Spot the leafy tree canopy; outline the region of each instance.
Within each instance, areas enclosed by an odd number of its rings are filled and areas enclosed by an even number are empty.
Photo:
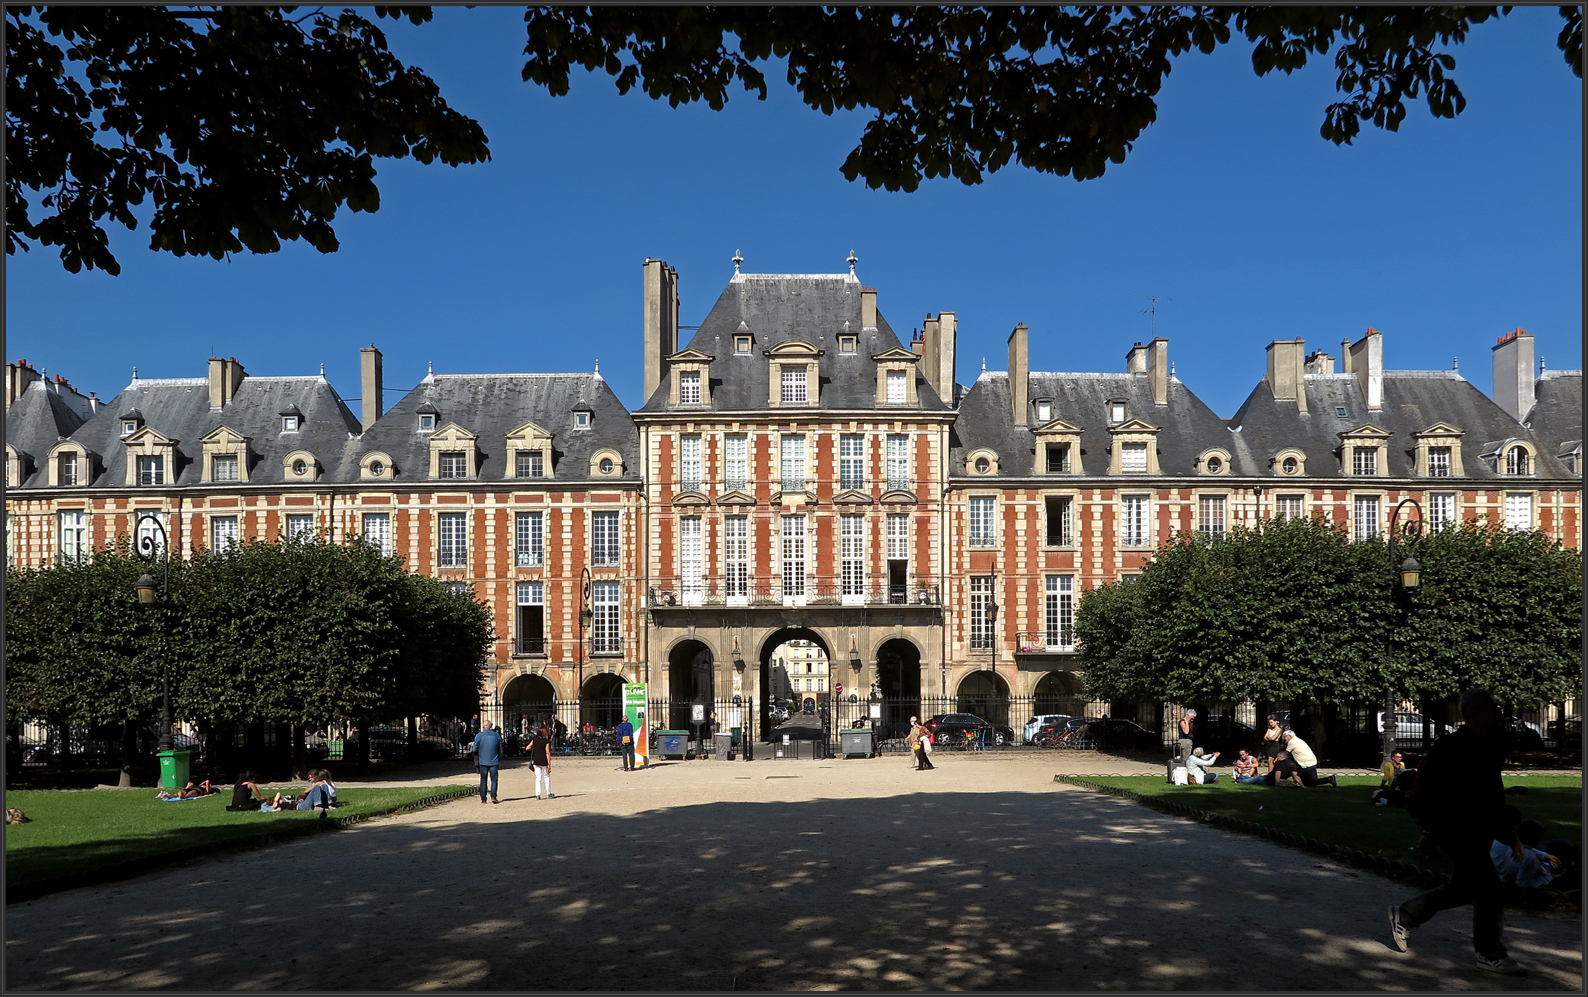
[[[721,109],[734,85],[765,99],[767,60],[785,60],[787,81],[810,107],[874,112],[840,170],[872,187],[914,191],[924,178],[952,176],[969,185],[1012,162],[1084,181],[1121,162],[1157,114],[1155,98],[1177,55],[1213,51],[1239,35],[1252,43],[1257,74],[1300,69],[1311,56],[1333,53],[1341,99],[1325,108],[1321,134],[1334,143],[1350,143],[1365,122],[1394,131],[1418,98],[1438,117],[1455,117],[1465,106],[1449,51],[1472,27],[1509,13],[1512,7],[1229,7],[1181,6],[847,7],[528,7],[523,80],[566,95],[575,67],[614,76],[619,91]],[[299,13],[296,7],[62,7],[7,7],[7,253],[34,241],[60,246],[64,266],[120,272],[101,221],[136,226],[131,207],[154,199],[151,248],[181,255],[276,251],[282,239],[304,239],[324,253],[338,247],[332,223],[338,208],[377,209],[374,158],[408,156],[455,165],[489,158],[480,125],[448,107],[432,80],[392,56],[378,27],[352,11]],[[1575,74],[1582,76],[1582,9],[1563,6],[1558,45]],[[375,7],[376,16],[429,21],[429,6]],[[26,190],[40,191],[43,214],[31,214]]]
[[[1120,700],[1215,701],[1311,699],[1336,702],[1381,702],[1386,693],[1440,698],[1477,685],[1491,688],[1503,701],[1529,705],[1568,698],[1581,682],[1581,554],[1535,532],[1503,531],[1479,521],[1400,541],[1393,559],[1415,556],[1423,566],[1422,585],[1411,591],[1397,590],[1385,540],[1351,542],[1343,530],[1321,519],[1240,526],[1223,537],[1181,533],[1149,562],[1137,581],[1084,592],[1075,621],[1089,696]]]

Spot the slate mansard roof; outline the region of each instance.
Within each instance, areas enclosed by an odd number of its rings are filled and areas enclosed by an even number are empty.
[[[1281,449],[1296,448],[1306,453],[1306,477],[1360,480],[1346,473],[1336,453],[1343,443],[1338,433],[1353,431],[1369,424],[1389,432],[1387,476],[1394,478],[1415,477],[1415,435],[1440,423],[1460,429],[1466,479],[1504,479],[1484,457],[1506,440],[1523,440],[1536,445],[1539,456],[1536,478],[1569,478],[1573,476],[1554,455],[1560,451],[1541,444],[1537,437],[1455,371],[1386,370],[1383,374],[1383,404],[1379,410],[1369,410],[1355,374],[1306,374],[1304,378],[1308,412],[1298,414],[1296,402],[1275,399],[1265,378],[1257,386],[1229,423],[1230,446],[1237,462],[1231,473],[1267,476],[1274,474],[1268,463]]]
[[[1569,452],[1580,445],[1582,440],[1583,388],[1582,370],[1558,370],[1544,372],[1536,383],[1535,407],[1526,420],[1534,435],[1547,453],[1553,456]]]
[[[232,399],[221,410],[210,409],[208,378],[164,378],[135,380],[68,436],[99,456],[102,466],[91,487],[124,487],[127,455],[121,432],[121,415],[135,409],[145,426],[177,441],[175,466],[167,470],[171,485],[198,485],[202,471],[202,437],[223,425],[250,439],[250,484],[272,484],[284,481],[283,456],[297,449],[312,452],[330,476],[347,455],[351,438],[360,429],[356,419],[328,381],[319,376],[247,376],[240,382]],[[294,405],[302,414],[299,432],[282,433],[280,410]],[[46,486],[48,480],[41,453],[33,455],[40,464],[24,485]],[[11,415],[34,394],[46,394],[30,387],[13,406]]]
[[[1124,400],[1127,420],[1139,419],[1158,428],[1157,445],[1161,475],[1193,474],[1195,458],[1211,447],[1229,448],[1225,422],[1173,375],[1168,378],[1167,405],[1154,405],[1149,375],[1052,372],[1028,373],[1028,403],[1051,400],[1053,417],[1081,428],[1080,444],[1082,467],[1086,476],[1106,474],[1109,466],[1109,401]],[[1036,424],[1013,423],[1008,372],[983,372],[962,399],[951,443],[950,475],[965,476],[965,456],[975,450],[987,447],[999,455],[998,474],[991,476],[972,475],[972,480],[1032,477]],[[1230,468],[1233,474],[1247,473],[1238,466]]]
[[[871,358],[890,349],[907,349],[878,310],[875,329],[861,327],[861,282],[851,274],[735,274],[686,347],[716,358],[711,366],[712,410],[767,410],[769,363],[763,351],[792,339],[808,343],[826,352],[818,359],[819,395],[814,410],[875,409],[876,362]],[[949,411],[917,364],[916,381],[920,411]],[[641,412],[668,411],[668,385],[665,376],[662,385],[646,400]],[[838,335],[856,334],[858,346],[854,355],[840,355]],[[747,333],[754,338],[749,355],[735,355],[734,336]]]
[[[530,422],[552,435],[552,479],[586,481],[591,456],[603,448],[617,451],[622,457],[623,474],[598,481],[633,483],[639,479],[638,432],[630,415],[605,380],[595,373],[559,373],[549,374],[430,374],[388,411],[357,441],[357,454],[349,469],[349,480],[358,480],[357,458],[374,451],[384,452],[396,466],[398,483],[428,479],[430,434],[419,430],[419,413],[429,406],[438,429],[452,423],[477,436],[478,481],[511,478],[515,468],[506,466],[506,436]],[[582,406],[591,412],[589,429],[574,429],[574,411]]]
[[[45,462],[48,453],[58,442],[74,433],[85,421],[84,417],[45,383],[35,383],[22,393],[6,412],[6,442],[31,460],[33,472],[22,480],[22,485],[43,484],[48,480]]]

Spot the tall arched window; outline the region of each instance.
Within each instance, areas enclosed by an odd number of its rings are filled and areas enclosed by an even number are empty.
[[[1512,475],[1528,475],[1530,471],[1530,457],[1528,451],[1525,447],[1518,445],[1509,449],[1506,461],[1506,473]]]

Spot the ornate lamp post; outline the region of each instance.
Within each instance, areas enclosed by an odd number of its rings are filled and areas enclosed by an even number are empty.
[[[142,605],[164,604],[169,598],[169,555],[166,531],[158,518],[149,517],[141,521],[136,548],[138,555],[144,560],[152,563],[158,556],[162,565],[162,575],[157,589],[155,577],[147,572],[143,573],[135,584],[138,601]],[[162,655],[162,714],[156,751],[164,752],[173,750],[172,725],[169,686],[169,667]]]
[[[585,634],[593,619],[593,613],[589,606],[591,594],[591,574],[588,566],[581,569],[580,594],[580,607],[578,615],[579,634],[578,653],[578,697],[583,700],[583,673],[585,654]]]
[[[1398,503],[1391,515],[1387,545],[1391,569],[1395,579],[1392,588],[1392,598],[1397,592],[1408,593],[1420,585],[1421,564],[1413,557],[1408,556],[1397,564],[1396,545],[1399,533],[1398,522],[1402,508],[1411,504],[1417,511],[1417,519],[1408,521],[1406,529],[1414,535],[1420,535],[1423,521],[1423,512],[1417,500],[1407,498]],[[1382,719],[1382,743],[1385,763],[1389,762],[1395,750],[1395,736],[1398,723],[1396,715],[1396,692],[1393,678],[1389,677],[1387,683],[1385,707]],[[1390,642],[1392,651],[1394,644],[1394,632],[1392,628]]]

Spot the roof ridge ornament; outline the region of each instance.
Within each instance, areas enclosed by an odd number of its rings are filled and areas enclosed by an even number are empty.
[[[852,248],[846,260],[849,268],[850,277],[855,277],[856,266],[858,262],[858,258]]]
[[[735,275],[739,275],[741,271],[741,266],[744,261],[740,250],[736,249],[735,254],[732,260]]]
[[[601,377],[599,359],[596,359],[594,363],[594,374],[595,378],[600,379]]]

